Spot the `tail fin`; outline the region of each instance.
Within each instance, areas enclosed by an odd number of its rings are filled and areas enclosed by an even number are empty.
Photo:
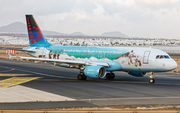
[[[28,29],[29,43],[31,47],[37,46],[35,47],[44,47],[51,46],[51,45],[44,37],[41,31],[32,15],[26,15],[27,29]]]

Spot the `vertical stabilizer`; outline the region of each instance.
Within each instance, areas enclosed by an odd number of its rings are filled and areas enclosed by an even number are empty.
[[[27,28],[28,30],[29,43],[31,47],[44,47],[51,46],[51,45],[44,37],[40,29],[32,15],[26,15]]]

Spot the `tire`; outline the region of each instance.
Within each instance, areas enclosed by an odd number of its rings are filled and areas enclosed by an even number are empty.
[[[87,76],[83,75],[83,80],[86,80],[87,78]]]
[[[78,80],[86,80],[88,78],[84,75],[79,74],[77,77]]]
[[[111,79],[111,74],[109,73],[107,73],[106,76],[107,79]]]
[[[113,73],[107,73],[106,76],[107,79],[114,79],[115,78],[115,74]]]
[[[154,83],[155,81],[152,77],[149,81],[150,83]]]
[[[113,72],[112,75],[111,79],[114,79],[115,78],[115,74]]]

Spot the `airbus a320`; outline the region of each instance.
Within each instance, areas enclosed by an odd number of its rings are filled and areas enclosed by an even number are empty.
[[[46,40],[41,31],[32,15],[26,15],[26,19],[28,32],[29,42],[30,47],[26,47],[21,49],[16,49],[32,56],[33,57],[19,57],[22,59],[26,59],[38,61],[44,61],[48,63],[52,63],[55,65],[66,64],[70,67],[76,67],[81,72],[77,76],[77,80],[85,80],[88,78],[86,77],[103,79],[105,78],[108,79],[114,79],[115,77],[114,71],[122,71],[126,72],[130,75],[134,76],[139,77],[149,76],[149,82],[154,83],[155,81],[153,77],[154,72],[165,72],[173,70],[177,67],[177,64],[167,53],[157,49],[148,48],[132,47],[92,47],[70,46],[53,46]],[[13,56],[9,55],[10,59]],[[3,48],[6,49],[8,48]]]

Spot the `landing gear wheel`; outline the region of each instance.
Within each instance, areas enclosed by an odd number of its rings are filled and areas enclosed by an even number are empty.
[[[109,73],[107,73],[106,76],[107,79],[111,79],[111,74]]]
[[[152,78],[148,81],[151,83],[154,83],[155,82],[154,78]]]
[[[84,75],[83,81],[84,80],[88,79],[86,78],[88,77]]]
[[[77,77],[78,80],[86,80],[88,78],[84,75],[79,74]]]
[[[113,73],[107,73],[106,76],[107,79],[114,79],[115,78],[115,74]]]
[[[110,79],[114,79],[115,78],[115,74],[113,72],[112,74],[112,78]]]

